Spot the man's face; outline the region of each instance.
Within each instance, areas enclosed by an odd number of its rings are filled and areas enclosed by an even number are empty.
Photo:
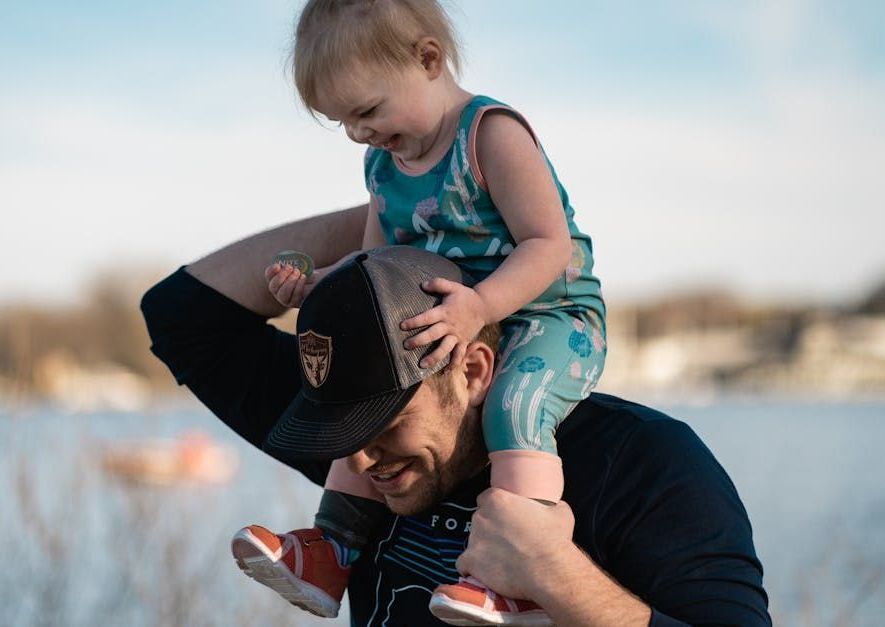
[[[450,403],[442,403],[433,387],[424,382],[409,403],[384,431],[363,449],[348,457],[348,465],[351,470],[369,478],[374,488],[383,496],[388,507],[399,515],[411,515],[423,511],[446,496],[458,483],[479,471],[487,462],[487,454],[483,444],[479,414],[476,409],[469,408],[464,395],[456,389]]]

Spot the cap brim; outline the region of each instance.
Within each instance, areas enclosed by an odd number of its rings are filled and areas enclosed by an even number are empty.
[[[396,415],[405,407],[415,394],[422,383],[418,382],[405,390],[383,395],[357,403],[321,404],[311,401],[300,392],[286,410],[268,435],[263,445],[263,450],[282,461],[289,459],[312,460],[336,459],[348,456],[364,447],[383,430]]]

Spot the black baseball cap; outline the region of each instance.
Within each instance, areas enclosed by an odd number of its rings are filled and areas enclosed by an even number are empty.
[[[473,280],[454,263],[442,256],[410,246],[389,246],[363,252],[325,277],[304,301],[296,319],[302,389],[269,433],[263,449],[278,459],[333,459],[347,456],[363,448],[404,408],[414,395],[423,379],[445,367],[448,359],[426,369],[417,365],[436,345],[409,350],[402,343],[421,329],[404,331],[399,328],[402,321],[439,304],[441,297],[421,290],[422,283],[437,276],[472,286]]]

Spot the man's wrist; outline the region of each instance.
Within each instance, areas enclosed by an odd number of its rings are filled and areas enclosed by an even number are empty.
[[[574,542],[570,541],[557,549],[546,560],[549,567],[544,569],[544,573],[534,581],[531,598],[543,606],[542,601],[557,601],[562,595],[563,590],[569,588],[577,578],[585,579],[587,569],[596,569],[595,565]]]
[[[531,598],[548,612],[559,627],[576,626],[620,627],[625,626],[646,627],[651,617],[651,608],[605,573],[581,548],[571,542],[566,546],[562,547],[550,561],[542,576],[537,578],[531,591]]]

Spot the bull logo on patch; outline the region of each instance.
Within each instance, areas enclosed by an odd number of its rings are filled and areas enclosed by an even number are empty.
[[[320,335],[309,330],[299,335],[300,357],[303,371],[308,381],[314,388],[318,388],[326,381],[329,371],[332,352],[332,341],[331,337]]]

